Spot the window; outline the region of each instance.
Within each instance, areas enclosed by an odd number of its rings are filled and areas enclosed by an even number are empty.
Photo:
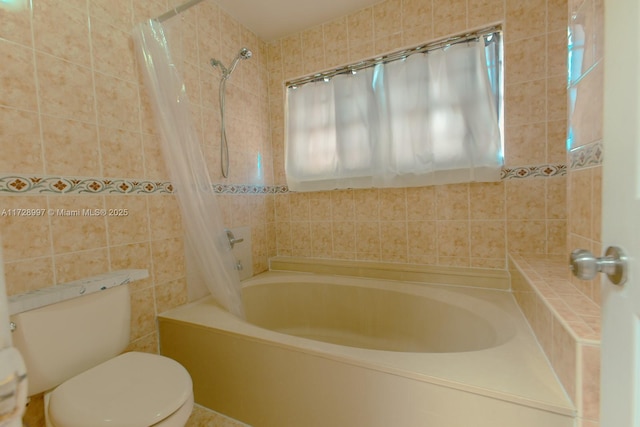
[[[289,188],[297,192],[343,188],[398,187],[474,181],[498,181],[503,162],[500,126],[501,108],[501,69],[499,33],[493,34],[425,52],[408,54],[399,59],[379,63],[355,72],[339,73],[297,86],[291,85],[287,90],[285,166]]]

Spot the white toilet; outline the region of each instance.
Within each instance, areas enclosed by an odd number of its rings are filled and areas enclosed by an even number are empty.
[[[13,315],[10,320],[15,323],[13,342],[23,355],[27,368],[29,395],[45,392],[45,416],[48,427],[184,427],[193,408],[192,380],[185,368],[172,359],[148,353],[132,352],[121,354],[128,344],[130,327],[130,303],[128,285],[122,285],[109,289]]]

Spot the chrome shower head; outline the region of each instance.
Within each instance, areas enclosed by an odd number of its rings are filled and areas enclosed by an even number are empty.
[[[246,47],[241,49],[238,56],[242,59],[250,59],[252,56],[252,52],[248,49]]]
[[[235,69],[240,59],[246,60],[252,58],[252,52],[246,48],[242,48],[238,54],[234,59],[231,65],[228,69],[222,64],[220,60],[215,59],[211,59],[210,63],[214,67],[219,67],[222,72],[222,76],[223,80],[228,79]]]

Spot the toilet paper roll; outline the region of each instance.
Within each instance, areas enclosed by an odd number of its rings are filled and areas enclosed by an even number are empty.
[[[24,413],[27,400],[27,391],[26,368],[22,356],[16,348],[12,347],[8,347],[0,350],[0,427],[17,427],[21,426],[21,420]]]

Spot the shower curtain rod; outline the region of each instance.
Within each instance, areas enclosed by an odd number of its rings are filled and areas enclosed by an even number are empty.
[[[153,19],[159,22],[163,22],[179,14],[204,0],[191,0],[187,2],[174,8],[159,16]]]
[[[295,87],[309,83],[328,79],[337,75],[353,73],[366,68],[382,63],[386,63],[405,58],[416,53],[423,53],[476,39],[498,33],[502,31],[501,25],[494,25],[480,30],[444,39],[395,52],[386,55],[380,56],[337,68],[335,69],[288,81],[285,84],[287,88]]]

